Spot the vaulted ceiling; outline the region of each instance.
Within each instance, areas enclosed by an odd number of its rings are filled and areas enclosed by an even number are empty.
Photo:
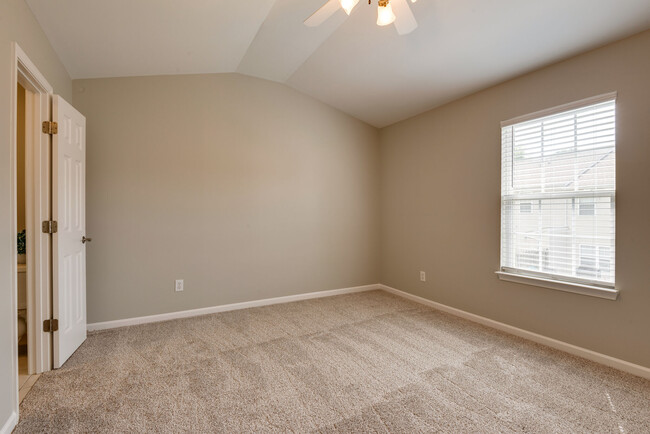
[[[376,26],[376,0],[369,6],[362,0],[348,17],[342,9],[319,27],[307,27],[302,22],[323,4],[324,0],[26,0],[73,79],[84,78],[178,74],[236,72],[284,83],[373,125],[382,127],[515,76],[584,51],[650,28],[650,0],[420,0],[410,5],[420,26],[409,35],[399,36],[393,26]]]

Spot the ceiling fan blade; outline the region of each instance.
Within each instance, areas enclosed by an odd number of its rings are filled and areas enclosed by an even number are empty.
[[[407,0],[390,0],[396,17],[394,24],[399,35],[404,35],[410,33],[418,26],[417,22],[409,6]]]
[[[304,21],[304,24],[311,27],[315,27],[320,25],[337,11],[341,8],[340,5],[339,0],[329,0],[319,9]]]

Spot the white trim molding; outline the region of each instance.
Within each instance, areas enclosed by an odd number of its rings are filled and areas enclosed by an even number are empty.
[[[11,80],[20,84],[26,89],[25,108],[25,202],[27,237],[27,303],[28,369],[30,374],[39,373],[50,370],[50,336],[41,332],[43,320],[49,318],[50,310],[50,236],[41,232],[41,222],[48,219],[50,214],[50,137],[41,131],[42,120],[50,120],[50,101],[53,88],[47,80],[17,43],[13,41],[14,67]],[[17,148],[16,135],[16,105],[12,111],[13,119],[10,126],[13,152]],[[12,183],[16,182],[15,172],[11,177]],[[16,95],[12,93],[12,101],[16,101]],[[15,82],[12,87],[12,92],[16,92]],[[15,197],[10,206],[15,207]],[[18,384],[18,375],[16,371],[16,384]],[[12,170],[16,162],[12,160]]]
[[[612,288],[606,288],[597,286],[575,283],[519,274],[502,271],[497,271],[496,273],[501,280],[552,289],[611,300],[616,300],[619,294],[619,290]]]
[[[41,254],[49,259],[49,250],[42,250],[37,254],[35,246],[42,245],[34,242],[37,237],[46,237],[40,230],[40,202],[35,200],[35,192],[41,192],[35,182],[49,177],[38,172],[38,178],[34,171],[36,166],[33,160],[38,153],[34,149],[45,149],[44,158],[49,158],[49,136],[41,133],[40,127],[43,120],[49,120],[52,87],[17,43],[12,41],[11,48],[12,58],[10,92],[9,134],[10,146],[9,158],[10,200],[10,224],[8,228],[11,242],[11,330],[11,372],[13,379],[11,391],[2,390],[3,395],[9,393],[12,404],[12,415],[2,427],[0,433],[11,432],[19,418],[19,390],[17,324],[17,248],[16,244],[17,194],[17,173],[16,169],[17,139],[17,84],[21,84],[25,89],[35,95],[26,98],[25,127],[26,144],[25,155],[26,166],[25,177],[27,239],[27,298],[28,368],[30,373],[49,370],[49,337],[38,331],[44,315],[49,312],[49,306],[44,310],[49,292],[49,277],[36,282],[37,270],[49,262],[41,259]],[[45,189],[44,194],[49,195],[49,189]],[[49,171],[49,160],[45,160],[47,165]]]
[[[0,434],[10,434],[16,426],[18,422],[18,414],[14,411],[13,410],[9,417],[0,429]]]
[[[51,246],[50,235],[41,232],[41,221],[49,220],[51,213],[51,167],[50,136],[42,133],[42,122],[51,119],[51,98],[53,88],[17,44],[15,44],[17,63],[17,79],[25,89],[25,208],[27,235],[27,300],[28,368],[30,374],[44,372],[51,369],[50,362],[51,358],[50,335],[42,332],[41,327],[43,320],[50,318]]]
[[[513,118],[501,122],[501,127],[505,127],[530,120],[552,115],[566,111],[577,109],[583,107],[617,99],[617,91],[607,93],[564,104]]]
[[[182,318],[192,317],[216,313],[257,307],[298,301],[319,298],[348,294],[381,289],[380,284],[372,284],[368,285],[329,290],[263,299],[209,307],[138,317],[88,324],[87,329],[89,332],[135,325],[158,322]]]
[[[535,333],[487,318],[439,303],[381,284],[380,288],[385,291],[427,306],[471,321],[492,328],[541,344],[574,355],[635,375],[643,378],[650,379],[650,368],[635,364],[584,348]]]

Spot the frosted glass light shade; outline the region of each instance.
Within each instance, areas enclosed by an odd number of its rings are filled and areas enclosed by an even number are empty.
[[[357,4],[359,0],[339,0],[341,5],[341,6],[349,16],[352,10]]]
[[[393,12],[392,7],[389,2],[386,6],[382,7],[383,6],[378,6],[378,14],[377,25],[381,26],[385,26],[390,24],[394,22],[396,18],[395,14]]]

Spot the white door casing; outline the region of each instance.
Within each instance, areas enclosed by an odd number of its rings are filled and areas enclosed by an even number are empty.
[[[53,344],[53,368],[59,368],[86,339],[86,245],[81,241],[86,234],[85,203],[85,171],[86,167],[85,118],[60,96],[54,95],[52,101],[52,119],[58,123],[58,133],[53,135],[52,190],[53,220],[58,223],[58,230],[53,235],[53,318],[58,319],[58,331],[54,331]]]
[[[54,90],[18,44],[12,43],[15,56],[15,78],[26,90],[25,132],[25,210],[27,234],[27,304],[28,361],[29,373],[40,373],[51,369],[51,335],[42,332],[43,320],[51,318],[51,283],[52,279],[51,260],[51,236],[41,232],[41,221],[51,220],[51,137],[42,132],[42,122],[51,120],[51,96]],[[16,371],[16,384],[18,384],[18,375]],[[11,122],[10,129],[15,127]],[[12,182],[16,180],[11,176]]]

